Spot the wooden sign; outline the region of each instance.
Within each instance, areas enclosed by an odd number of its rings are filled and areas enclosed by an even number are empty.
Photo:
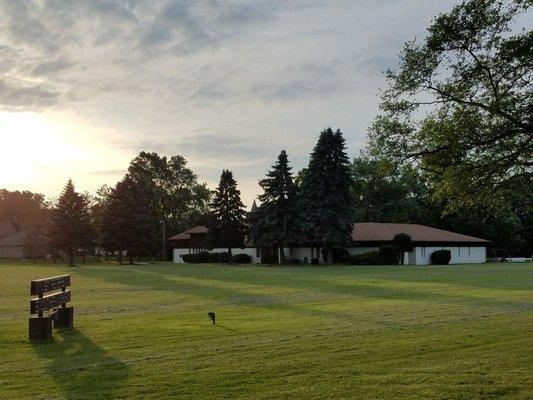
[[[30,314],[34,314],[41,313],[48,310],[58,307],[65,303],[69,302],[71,299],[71,293],[69,289],[63,292],[59,292],[47,295],[41,298],[35,298],[30,300]]]
[[[48,292],[70,286],[71,282],[70,275],[62,275],[62,276],[40,279],[36,280],[32,280],[30,286],[30,295],[41,295]]]

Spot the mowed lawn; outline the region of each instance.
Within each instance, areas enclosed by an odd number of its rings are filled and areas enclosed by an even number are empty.
[[[0,263],[0,399],[241,399],[533,399],[533,264],[401,267],[303,267],[191,265],[86,265],[70,268],[64,266]],[[72,274],[76,329],[54,332],[54,342],[31,345],[27,339],[29,280],[66,273]],[[212,326],[206,314],[209,310],[217,313],[217,326]]]

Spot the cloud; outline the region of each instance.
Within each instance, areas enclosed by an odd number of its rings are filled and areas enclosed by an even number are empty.
[[[130,159],[142,150],[184,155],[201,178],[216,181],[221,168],[230,168],[252,185],[266,170],[283,147],[289,152],[296,170],[304,166],[320,130],[330,125],[343,129],[351,154],[355,154],[365,139],[365,131],[377,112],[377,90],[385,84],[381,71],[394,65],[403,42],[416,36],[422,37],[433,15],[449,9],[459,0],[394,0],[383,2],[363,0],[0,0],[0,109],[31,110],[70,115],[94,128],[87,130],[100,142],[120,155],[120,159]],[[108,176],[119,166],[114,164],[88,174],[95,180]],[[257,192],[256,186],[247,186],[247,193]],[[81,135],[81,129],[72,131],[73,138]]]
[[[0,104],[2,108],[7,109],[29,110],[46,108],[56,104],[59,100],[60,94],[52,92],[40,85],[36,85],[32,86],[26,82],[21,82],[9,83],[0,79]]]

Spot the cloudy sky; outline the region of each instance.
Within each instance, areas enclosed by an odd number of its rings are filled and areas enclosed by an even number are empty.
[[[365,143],[366,130],[377,111],[379,89],[384,87],[383,70],[396,65],[398,53],[405,41],[422,37],[433,16],[450,9],[456,1],[445,0],[28,0],[0,0],[0,188],[27,189],[55,196],[70,176],[80,190],[92,191],[103,183],[113,184],[125,173],[129,160],[142,150],[184,155],[201,180],[214,187],[222,168],[233,169],[247,205],[258,192],[257,180],[263,175],[281,149],[287,149],[296,170],[304,166],[320,131],[327,126],[341,129],[345,134],[350,155],[354,157]]]

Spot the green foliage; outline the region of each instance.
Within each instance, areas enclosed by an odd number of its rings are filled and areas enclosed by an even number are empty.
[[[397,265],[400,259],[399,255],[401,251],[400,247],[396,244],[385,244],[380,246],[379,251],[379,255],[383,264],[388,265]]]
[[[400,162],[413,159],[420,163],[434,182],[436,196],[445,202],[449,210],[477,204],[492,204],[497,197],[494,192],[509,190],[525,194],[532,178],[533,131],[532,112],[533,68],[533,32],[528,25],[524,31],[518,31],[520,16],[531,7],[531,0],[468,0],[454,7],[451,12],[439,15],[432,23],[423,42],[413,41],[406,44],[400,57],[399,71],[387,71],[389,86],[382,96],[381,115],[376,118],[371,130],[370,139],[372,151]]]
[[[315,257],[316,258],[311,258],[311,264],[314,265],[318,265],[320,264],[319,259]]]
[[[73,182],[69,179],[62,192],[58,200],[56,205],[52,211],[50,231],[51,242],[55,248],[66,252],[69,259],[69,265],[73,266],[73,260],[74,254],[79,248],[86,249],[94,246],[94,230],[92,226],[87,198],[76,191]]]
[[[399,251],[404,252],[411,252],[413,248],[413,245],[411,236],[405,233],[400,233],[396,235],[395,235],[393,239],[394,245],[396,245]]]
[[[247,254],[241,253],[242,254],[237,254],[233,256],[232,257],[232,261],[233,263],[244,264],[248,264],[252,262],[252,261],[251,257]]]
[[[431,254],[430,259],[432,264],[435,265],[448,265],[451,259],[451,251],[449,250],[436,250]]]
[[[268,254],[270,255],[265,255],[261,257],[261,263],[264,264],[278,264],[279,262],[279,258],[277,254]]]
[[[169,158],[156,153],[142,152],[132,160],[128,169],[128,174],[132,180],[144,187],[151,208],[159,221],[164,221],[168,232],[176,232],[197,225],[206,223],[210,198],[210,193],[205,183],[198,183],[197,175],[187,167],[187,161],[180,155],[176,155]]]
[[[322,256],[324,260],[328,260],[328,252],[331,251],[332,253],[332,262],[335,264],[341,264],[343,263],[345,259],[349,254],[348,250],[343,247],[334,247],[330,249],[323,248],[321,251]]]
[[[429,190],[418,169],[410,165],[396,167],[390,162],[384,159],[373,158],[362,154],[353,160],[351,170],[353,182],[352,191],[354,200],[355,216],[356,222],[366,222],[370,221],[392,223],[422,223],[429,219],[427,214],[430,210],[430,201]]]
[[[207,243],[212,247],[227,247],[231,254],[231,248],[244,248],[244,240],[247,229],[245,221],[246,215],[243,204],[240,197],[240,192],[237,188],[237,183],[233,177],[232,171],[227,170],[223,170],[217,190],[215,192],[211,207],[208,225],[209,231],[207,237]]]
[[[299,225],[302,242],[330,248],[336,246],[344,246],[350,242],[353,219],[353,203],[350,191],[352,183],[349,166],[349,161],[345,151],[345,141],[339,129],[334,133],[330,127],[321,133],[318,141],[310,157],[309,165],[303,178],[298,201]],[[328,263],[332,261],[330,256]]]
[[[148,254],[153,255],[158,247],[159,222],[149,200],[149,192],[146,187],[133,179],[128,173],[110,192],[106,197],[105,209],[103,213],[102,240],[105,249],[112,252],[119,251],[119,259],[123,250],[127,251],[129,262],[133,263],[133,257]]]
[[[345,257],[345,263],[351,265],[383,265],[383,260],[378,251],[371,251],[363,253],[354,255],[349,255]]]
[[[254,243],[264,246],[288,246],[294,236],[294,226],[296,218],[295,202],[296,198],[296,191],[286,152],[282,150],[271,170],[267,172],[266,178],[260,180],[259,183],[264,192],[258,198],[262,203],[259,210],[251,215],[251,221],[250,236]]]

